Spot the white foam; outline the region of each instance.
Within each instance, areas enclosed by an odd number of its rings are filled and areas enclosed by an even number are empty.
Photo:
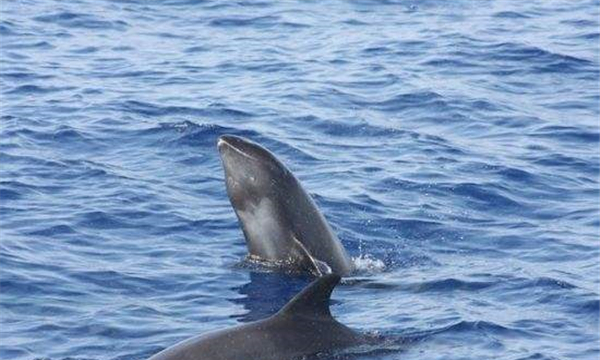
[[[383,261],[378,259],[374,258],[368,254],[362,254],[357,257],[352,258],[355,267],[359,273],[377,273],[385,271],[385,265]]]

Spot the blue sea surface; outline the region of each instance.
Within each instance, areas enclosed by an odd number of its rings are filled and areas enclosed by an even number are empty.
[[[264,145],[289,166],[318,204],[359,268],[333,292],[332,312],[344,324],[386,340],[376,347],[329,355],[338,359],[420,359],[597,360],[600,356],[600,215],[599,210],[600,0],[497,1],[387,0],[264,1],[260,0],[2,0],[0,11],[0,359],[141,360],[185,338],[271,315],[311,279],[247,266],[245,241],[226,194],[216,140],[222,134],[241,135]]]

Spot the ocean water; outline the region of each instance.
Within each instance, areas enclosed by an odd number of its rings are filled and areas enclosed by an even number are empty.
[[[343,324],[388,339],[376,347],[329,355],[339,359],[415,359],[597,360],[600,356],[599,327],[600,282],[599,153],[600,1],[332,0],[316,1],[128,0],[3,0],[0,6],[0,359],[141,360],[189,336],[269,316],[311,280],[244,265],[245,242],[227,198],[215,140],[222,134],[242,135],[265,145],[289,166],[314,198],[360,269],[333,293],[332,311]]]

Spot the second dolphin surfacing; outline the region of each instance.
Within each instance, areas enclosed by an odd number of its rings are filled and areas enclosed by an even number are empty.
[[[164,350],[153,356],[148,360],[283,360],[303,358],[303,357],[372,343],[369,337],[356,332],[335,320],[329,311],[329,299],[334,288],[340,280],[339,275],[329,274],[315,280],[288,302],[278,313],[266,319],[194,337]]]
[[[348,275],[353,269],[352,262],[341,243],[330,227],[313,200],[290,171],[267,149],[245,138],[225,134],[218,139],[218,148],[224,168],[227,192],[245,236],[250,257],[259,260],[276,264],[292,270],[308,272],[318,276],[328,273],[333,273],[343,276]]]

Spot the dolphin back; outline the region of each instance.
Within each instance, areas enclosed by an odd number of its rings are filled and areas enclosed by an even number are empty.
[[[266,319],[198,336],[182,342],[164,350],[150,358],[151,360],[289,360],[359,345],[365,341],[363,336],[335,320],[330,313],[329,304],[331,293],[340,280],[339,275],[329,274],[315,280],[293,298],[276,314]]]

